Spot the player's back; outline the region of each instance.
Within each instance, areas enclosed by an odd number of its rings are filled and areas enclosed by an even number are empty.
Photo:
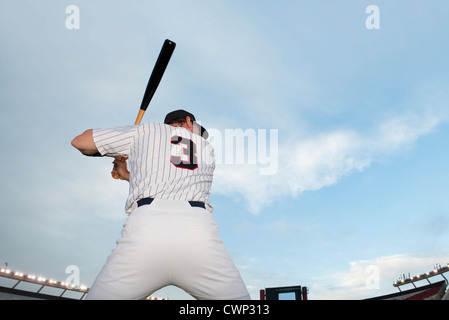
[[[138,199],[147,197],[178,200],[201,201],[207,204],[215,166],[214,152],[212,147],[206,140],[184,128],[151,122],[138,126],[129,153],[128,168],[130,172],[130,192],[127,206]]]

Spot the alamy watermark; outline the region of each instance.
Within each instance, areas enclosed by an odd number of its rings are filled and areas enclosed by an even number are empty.
[[[68,16],[66,17],[65,24],[66,28],[70,30],[79,30],[80,28],[80,10],[78,6],[74,5],[70,5],[66,7],[66,11],[65,11]]]
[[[379,289],[380,287],[380,270],[378,266],[374,265],[370,265],[365,269],[365,273],[368,275],[365,280],[365,285],[366,289]]]
[[[80,270],[78,266],[74,265],[70,265],[66,267],[65,273],[70,275],[66,278],[65,282],[66,284],[71,286],[74,287],[80,287]]]
[[[66,7],[65,13],[69,16],[66,17],[65,24],[66,28],[70,30],[80,30],[80,8],[76,5],[70,5]],[[365,19],[365,25],[368,30],[376,29],[376,30],[380,29],[380,8],[376,5],[370,5],[365,8],[365,13],[370,15]]]
[[[368,30],[373,30],[373,29],[377,30],[380,29],[380,10],[378,6],[374,5],[370,5],[366,7],[365,12],[365,13],[370,15],[365,19],[365,25]]]
[[[215,151],[215,158],[216,164],[235,165],[257,165],[259,170],[259,175],[273,175],[277,173],[278,167],[279,152],[278,143],[278,129],[238,129],[226,129],[222,131],[215,129],[208,129],[210,142],[213,146]]]

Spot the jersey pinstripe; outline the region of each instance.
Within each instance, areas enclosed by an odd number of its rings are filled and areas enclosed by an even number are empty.
[[[159,123],[150,122],[145,124],[93,130],[93,139],[98,150],[102,155],[115,156],[128,156],[128,168],[130,172],[129,187],[129,194],[125,208],[127,215],[131,212],[136,201],[142,198],[149,197],[163,199],[203,201],[211,212],[213,207],[209,204],[209,199],[215,165],[214,149],[206,140],[182,127],[175,127]]]

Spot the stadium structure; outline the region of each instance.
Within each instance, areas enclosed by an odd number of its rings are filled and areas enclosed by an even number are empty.
[[[433,270],[419,275],[413,276],[403,274],[398,280],[393,283],[394,287],[398,288],[399,292],[387,295],[372,298],[368,300],[449,300],[449,289],[447,291],[448,281],[444,274],[449,271],[449,262],[446,266],[436,265],[434,266]],[[430,279],[437,276],[441,276],[444,280],[431,283]],[[412,284],[413,289],[401,290],[401,287]],[[428,284],[424,285],[420,285],[417,283],[425,280]]]
[[[76,299],[80,300],[84,298],[88,291],[87,286],[79,286],[71,283],[67,283],[50,279],[32,274],[26,274],[20,271],[16,271],[5,268],[0,268],[0,279],[2,280],[0,284],[0,300],[72,300]]]
[[[83,300],[90,289],[85,286],[68,283],[30,274],[26,274],[19,271],[14,271],[7,268],[0,268],[0,300]],[[432,271],[414,276],[407,275],[402,275],[399,280],[393,283],[394,287],[398,288],[399,292],[382,296],[375,297],[365,300],[449,300],[448,281],[444,274],[449,271],[449,262],[446,266],[436,265]],[[309,288],[302,286],[289,286],[285,287],[276,287],[260,289],[260,300],[308,300]],[[429,280],[437,276],[441,276],[443,280],[432,282]],[[164,300],[166,299],[149,296],[146,300]],[[413,289],[402,290],[401,288],[406,285],[412,285]],[[420,285],[422,281],[426,281],[426,285]]]
[[[72,283],[67,283],[63,281],[57,281],[53,279],[48,279],[44,277],[31,274],[26,274],[19,271],[14,271],[7,268],[0,268],[0,275],[0,300],[83,300],[90,289],[82,285],[76,285]],[[146,300],[164,300],[166,299],[149,296]]]

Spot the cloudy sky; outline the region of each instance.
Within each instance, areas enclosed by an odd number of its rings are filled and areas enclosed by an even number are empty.
[[[110,179],[111,159],[84,157],[69,144],[72,138],[86,129],[133,124],[150,74],[164,39],[170,39],[178,45],[143,121],[162,121],[166,113],[176,108],[187,108],[212,132],[211,140],[219,156],[211,199],[224,243],[240,270],[253,299],[258,299],[260,288],[299,285],[310,287],[310,299],[361,299],[398,291],[391,285],[400,275],[428,272],[437,264],[449,263],[449,205],[446,194],[449,187],[449,113],[448,2],[444,0],[422,1],[412,0],[270,1],[266,0],[118,1],[0,0],[0,115],[1,145],[4,152],[0,199],[4,207],[0,216],[0,265],[64,281],[68,265],[79,267],[81,283],[90,287],[115,244],[126,216],[123,209],[128,190],[127,182]],[[172,299],[189,298],[180,290],[171,286],[155,294]],[[79,8],[79,27],[73,17],[69,6]],[[245,135],[243,150],[237,141]]]

